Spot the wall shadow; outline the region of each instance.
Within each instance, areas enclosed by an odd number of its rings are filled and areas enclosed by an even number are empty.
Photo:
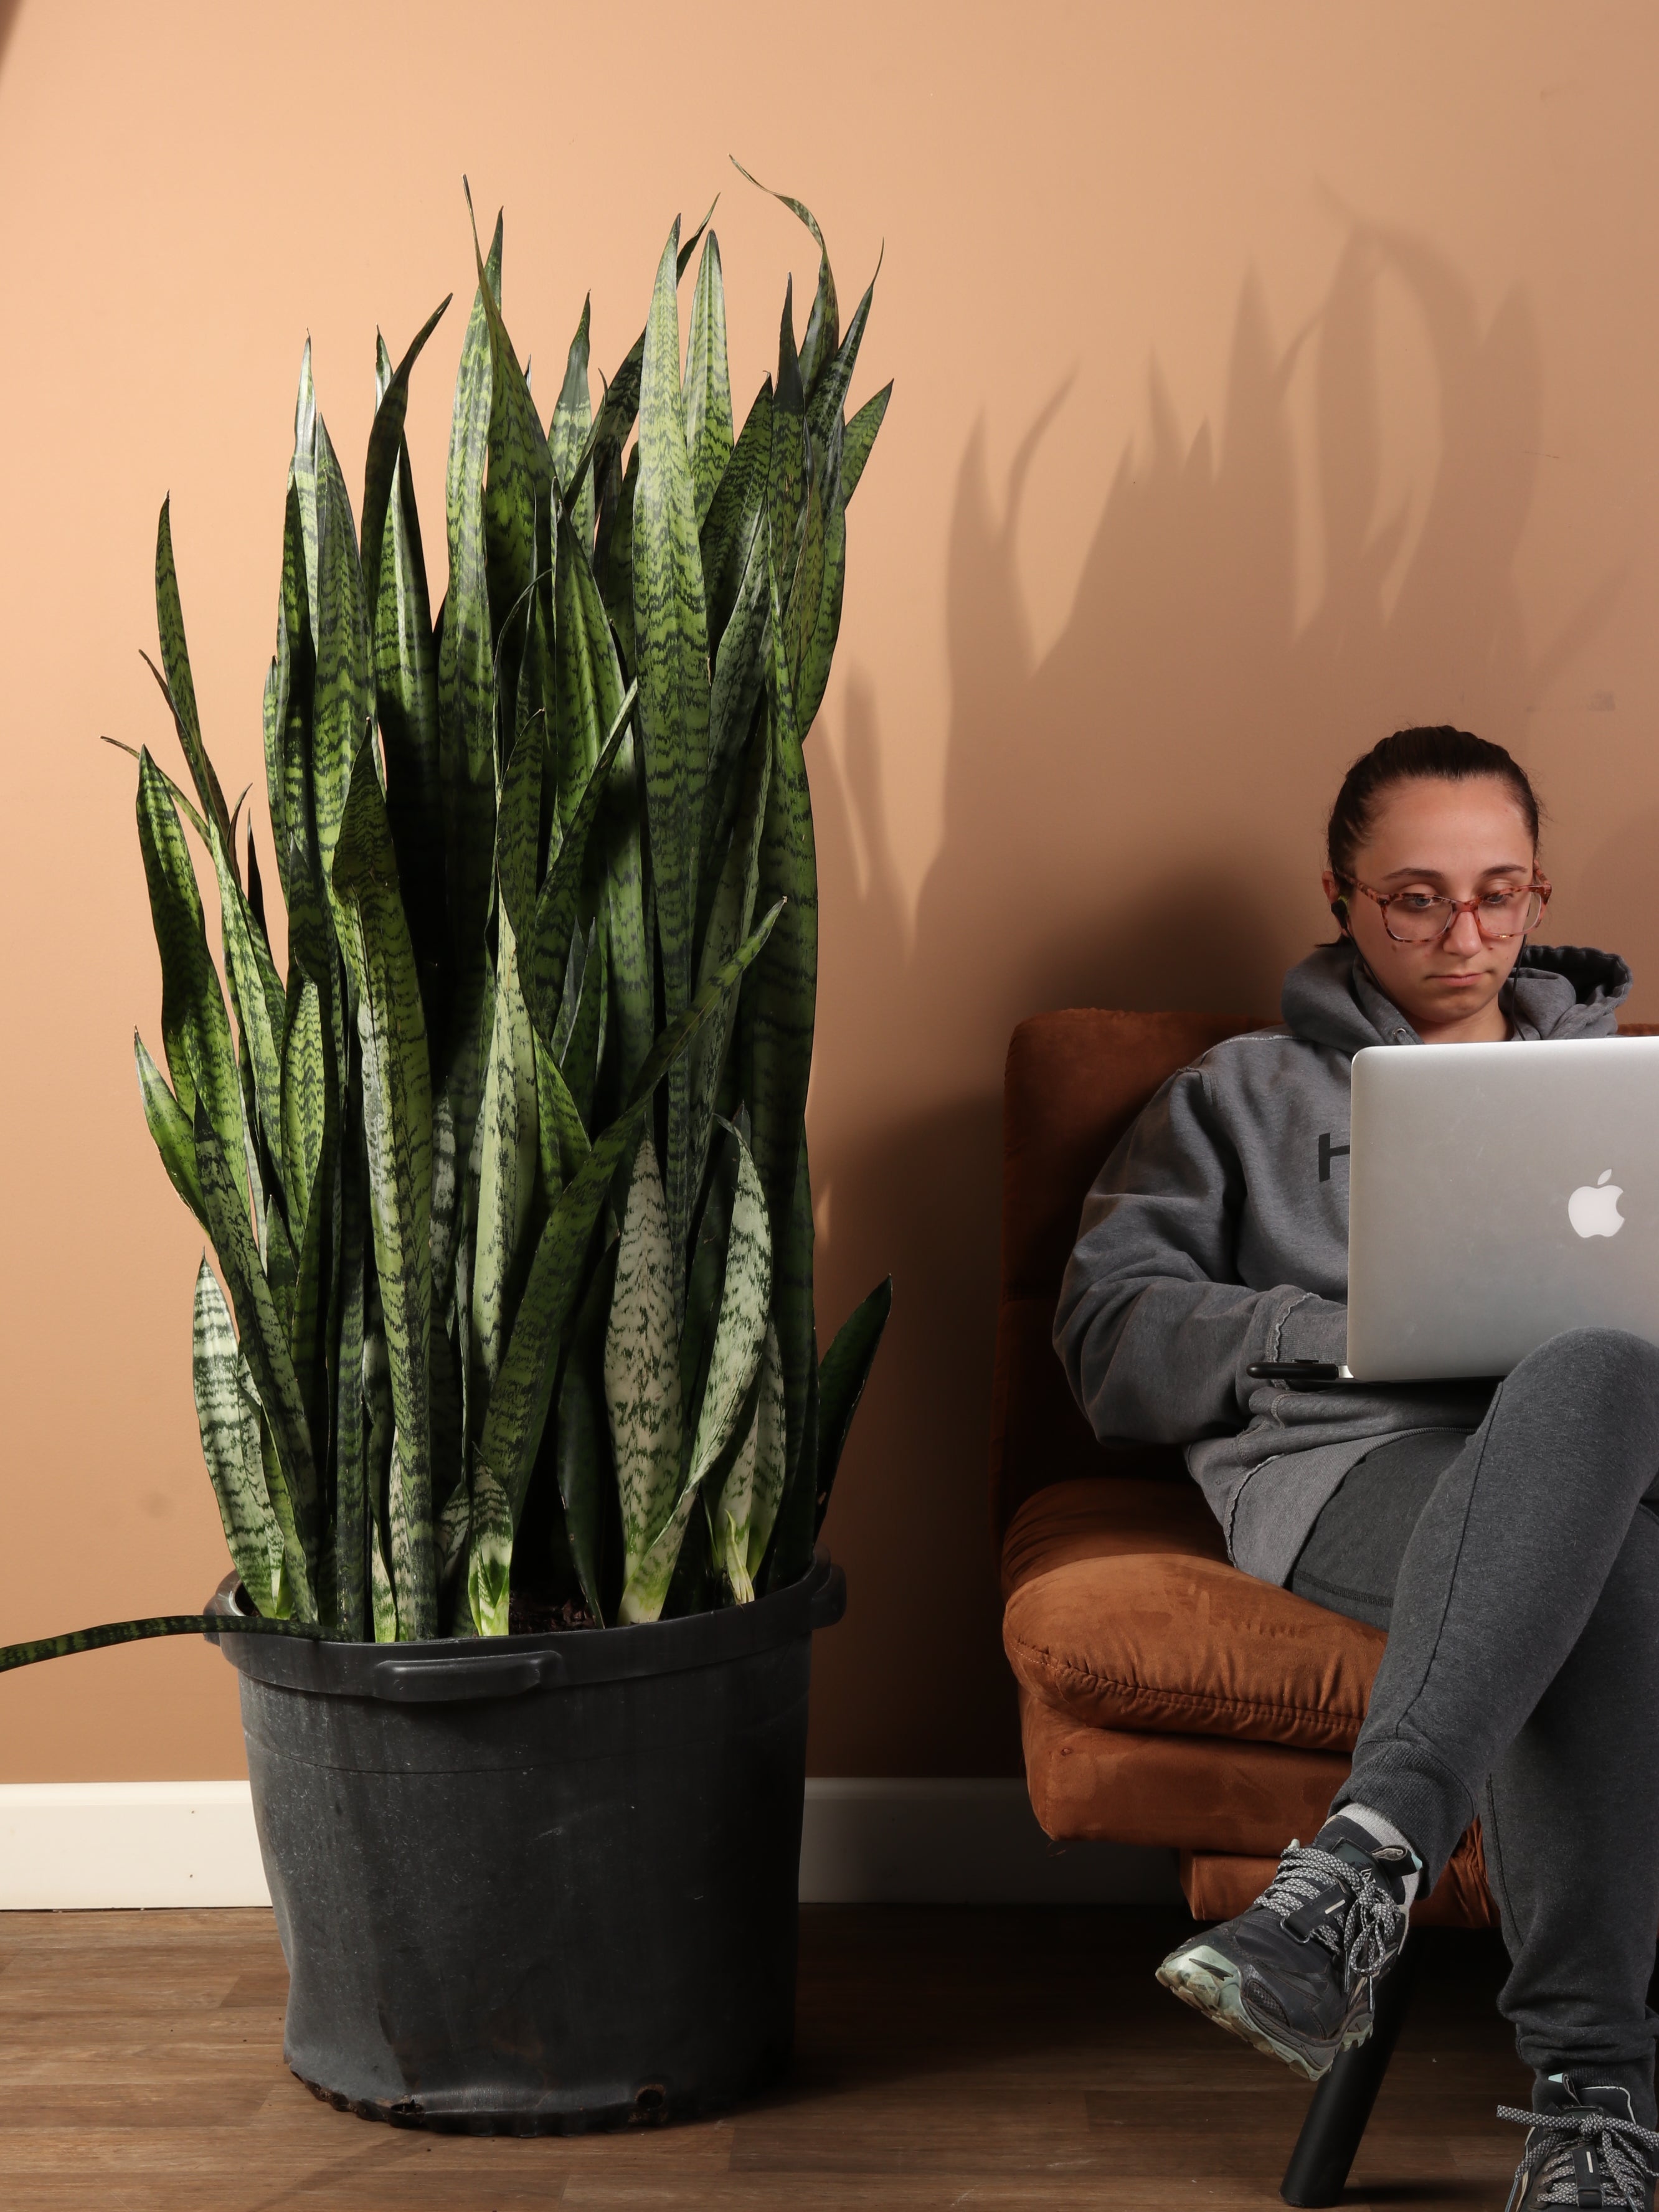
[[[983,1498],[998,1236],[1000,1084],[1008,1032],[1025,1013],[1068,1003],[1208,1008],[1274,1018],[1281,972],[1316,939],[1324,918],[1310,880],[1322,811],[1348,759],[1401,721],[1452,720],[1519,746],[1530,701],[1601,624],[1619,580],[1595,592],[1559,636],[1536,646],[1526,635],[1513,568],[1539,466],[1540,385],[1537,325],[1519,288],[1483,324],[1468,283],[1432,246],[1396,230],[1355,225],[1310,325],[1280,345],[1254,276],[1240,289],[1220,427],[1184,436],[1154,363],[1144,435],[1127,443],[1054,645],[1036,653],[1018,573],[1017,539],[1028,471],[1065,407],[1063,386],[1033,420],[1000,487],[993,485],[981,424],[962,455],[948,549],[947,623],[951,705],[942,842],[910,924],[889,830],[878,702],[856,666],[845,682],[840,749],[812,748],[824,942],[811,1128],[821,1219],[819,1314],[825,1336],[882,1273],[896,1274],[895,1314],[825,1531],[851,1578],[848,1626],[820,1649],[815,1771],[962,1774],[1018,1768]],[[1439,464],[1414,513],[1382,509],[1384,393],[1377,303],[1385,283],[1407,301],[1425,339],[1440,418]],[[1311,468],[1322,538],[1322,576],[1310,617],[1297,619],[1297,460],[1286,387],[1304,349],[1314,391]]]

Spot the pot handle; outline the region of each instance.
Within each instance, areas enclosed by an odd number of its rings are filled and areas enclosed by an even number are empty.
[[[833,1626],[842,1620],[846,1609],[846,1575],[843,1568],[829,1561],[828,1555],[820,1552],[826,1571],[811,1592],[809,1610],[809,1627],[814,1632]]]
[[[427,1660],[386,1657],[370,1670],[369,1695],[398,1703],[458,1702],[514,1697],[559,1681],[563,1672],[559,1653],[485,1653],[476,1650],[465,1656]]]

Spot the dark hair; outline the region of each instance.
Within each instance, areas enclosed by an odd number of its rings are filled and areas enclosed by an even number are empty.
[[[1337,878],[1352,881],[1355,855],[1370,834],[1380,796],[1393,786],[1410,781],[1434,779],[1454,782],[1491,776],[1504,783],[1536,846],[1540,831],[1540,807],[1528,775],[1504,747],[1449,726],[1407,728],[1384,738],[1351,764],[1328,818],[1327,838],[1329,868]]]

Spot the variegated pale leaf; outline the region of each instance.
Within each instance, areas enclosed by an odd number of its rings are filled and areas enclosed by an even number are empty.
[[[193,1131],[175,1097],[135,1030],[135,1054],[147,1123],[171,1182],[203,1226],[206,1227],[205,1210],[197,1169]]]
[[[254,1607],[265,1617],[278,1617],[283,1595],[283,1536],[267,1495],[261,1456],[259,1407],[256,1391],[240,1352],[227,1303],[204,1255],[196,1281],[193,1320],[193,1386],[203,1448],[233,1563]]]
[[[748,1563],[748,1533],[758,1438],[759,1413],[758,1406],[738,1456],[728,1474],[719,1502],[718,1559],[734,1603],[750,1603],[755,1595]]]
[[[319,994],[315,982],[302,979],[295,997],[283,1049],[282,1091],[282,1162],[290,1215],[296,1236],[301,1236],[322,1152],[327,1123],[326,1079]]]
[[[652,1622],[659,1618],[672,1578],[697,1492],[687,1488],[674,1506],[668,1522],[634,1567],[624,1587],[618,1608],[617,1620],[623,1624]]]
[[[750,1603],[756,1595],[754,1580],[764,1559],[784,1491],[787,1471],[787,1409],[781,1351],[775,1325],[769,1322],[761,1364],[757,1407],[748,1435],[722,1489],[719,1508],[718,1559],[734,1603]]]
[[[479,1173],[476,1256],[472,1284],[472,1343],[484,1395],[478,1409],[480,1417],[495,1382],[512,1322],[508,1285],[524,1276],[520,1251],[529,1221],[538,1164],[538,1107],[535,1054],[531,1024],[519,982],[514,933],[503,902],[499,911],[499,953],[493,1035],[478,1127]]]
[[[752,1157],[739,1137],[738,1172],[720,1307],[686,1484],[694,1492],[727,1446],[740,1409],[751,1388],[760,1360],[771,1300],[772,1269],[770,1232],[763,1193]]]
[[[658,1619],[677,1564],[690,1510],[702,1481],[728,1445],[736,1421],[755,1378],[762,1352],[771,1291],[770,1237],[764,1198],[753,1160],[739,1139],[739,1159],[720,1308],[689,1468],[669,1519],[636,1562],[630,1549],[618,1618],[625,1621]]]
[[[667,1214],[654,1147],[647,1137],[640,1144],[626,1206],[618,1255],[617,1282],[605,1344],[605,1387],[617,1478],[625,1552],[624,1583],[629,1583],[674,1512],[682,1445],[678,1328],[675,1321]],[[625,1589],[619,1618],[623,1620],[656,1618],[656,1613],[630,1611]]]
[[[538,1100],[538,1139],[544,1181],[550,1203],[578,1171],[592,1149],[584,1123],[556,1060],[532,1025]]]
[[[475,1457],[471,1490],[469,1547],[468,1591],[471,1616],[481,1636],[504,1636],[509,1633],[510,1577],[514,1531],[510,1502],[486,1462]]]

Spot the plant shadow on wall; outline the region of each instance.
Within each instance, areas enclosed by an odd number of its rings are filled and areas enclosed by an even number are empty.
[[[916,1771],[905,1717],[863,1691],[881,1680],[936,1681],[929,1747],[937,1772],[1007,1771],[1017,1763],[1012,1692],[1000,1650],[994,1570],[982,1513],[997,1267],[1001,1066],[1010,1030],[1025,1014],[1064,1005],[1206,1008],[1275,1018],[1281,973],[1311,943],[1321,910],[1309,895],[1321,807],[1348,760],[1400,720],[1449,719],[1519,744],[1528,709],[1605,619],[1620,586],[1611,576],[1541,650],[1527,639],[1513,569],[1538,468],[1542,383],[1533,312],[1518,288],[1485,321],[1468,283],[1431,245],[1400,232],[1354,227],[1317,313],[1287,345],[1276,343],[1257,283],[1246,281],[1237,309],[1221,431],[1184,438],[1155,366],[1146,436],[1125,449],[1056,642],[1037,654],[1022,598],[1016,549],[1028,471],[1043,442],[1064,434],[1065,388],[1036,416],[995,497],[981,426],[962,459],[949,544],[947,615],[951,701],[942,846],[924,884],[911,932],[882,787],[883,731],[871,686],[854,670],[842,693],[839,763],[824,745],[813,762],[826,947],[820,1016],[826,1036],[811,1108],[823,1220],[819,1276],[826,1317],[848,1309],[879,1261],[904,1291],[859,1452],[881,1456],[841,1498],[833,1535],[864,1591],[857,1639],[821,1662],[860,1692],[821,1702],[816,1759],[831,1771]],[[1385,498],[1382,291],[1402,299],[1424,337],[1439,416],[1438,466],[1409,507]],[[1313,447],[1304,461],[1320,514],[1323,572],[1312,611],[1297,620],[1293,373],[1312,377]],[[872,1099],[929,1102],[872,1130]],[[921,1559],[933,1592],[924,1618],[910,1601]]]

